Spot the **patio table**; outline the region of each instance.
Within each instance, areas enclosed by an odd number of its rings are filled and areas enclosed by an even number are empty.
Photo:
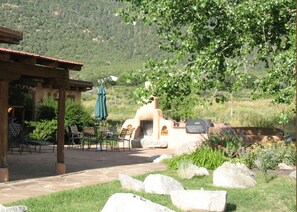
[[[102,129],[98,131],[100,132],[100,151],[103,151],[103,143],[105,140],[106,144],[105,149],[107,152],[107,145],[109,145],[111,149],[113,149],[113,145],[116,140],[117,134],[116,132],[112,130]]]

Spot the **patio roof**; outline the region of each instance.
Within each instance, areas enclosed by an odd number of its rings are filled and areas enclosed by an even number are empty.
[[[9,181],[9,173],[7,160],[8,140],[8,115],[7,111],[8,107],[9,83],[10,81],[19,79],[23,76],[28,76],[47,79],[51,85],[59,90],[58,110],[57,151],[56,174],[63,174],[66,172],[64,160],[64,134],[65,112],[65,90],[69,88],[70,84],[69,79],[69,70],[80,71],[83,65],[80,63],[53,58],[30,53],[3,48],[0,48],[0,182],[4,182]],[[16,43],[22,39],[17,32],[1,27],[0,30],[0,43]]]
[[[0,60],[2,60],[14,62],[18,62],[30,65],[36,65],[48,67],[52,68],[65,69],[79,71],[83,65],[82,63],[75,62],[64,60],[49,57],[31,53],[14,50],[4,48],[0,48]]]
[[[91,90],[93,88],[93,84],[92,82],[79,80],[69,79],[69,84],[70,88],[73,87],[80,89],[78,90],[80,91],[84,91]]]
[[[23,33],[19,31],[14,30],[4,27],[0,26],[0,43],[17,44],[23,39]]]

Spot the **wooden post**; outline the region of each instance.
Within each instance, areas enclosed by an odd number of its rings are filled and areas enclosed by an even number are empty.
[[[58,109],[58,123],[57,142],[57,154],[56,173],[59,174],[65,174],[66,172],[64,160],[64,133],[65,113],[65,88],[60,88],[59,90]]]
[[[7,160],[8,144],[8,87],[9,81],[7,80],[0,80],[0,182],[5,182],[9,181],[9,176]]]

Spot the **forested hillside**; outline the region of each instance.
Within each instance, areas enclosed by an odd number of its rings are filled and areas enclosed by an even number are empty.
[[[18,30],[23,31],[23,41],[18,45],[10,45],[9,48],[15,49],[68,60],[73,60],[84,64],[83,70],[78,73],[72,73],[72,77],[87,80],[91,80],[95,82],[98,78],[111,74],[119,76],[129,70],[138,68],[150,57],[160,57],[161,52],[158,47],[158,38],[151,28],[138,24],[125,24],[121,17],[115,16],[117,9],[122,6],[118,2],[111,0],[52,0],[48,1],[44,0],[0,0],[0,25]],[[2,44],[1,47],[7,47],[7,45]]]

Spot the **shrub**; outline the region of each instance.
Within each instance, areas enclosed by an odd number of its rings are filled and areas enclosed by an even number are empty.
[[[254,155],[255,163],[256,166],[260,169],[265,171],[269,169],[276,169],[279,163],[284,163],[288,165],[296,165],[296,148],[295,144],[287,144],[283,141],[277,141],[279,142],[273,141],[275,142],[271,142],[264,144],[257,144],[253,145],[253,149],[251,153],[252,154]]]
[[[66,103],[66,109],[65,113],[66,125],[73,125],[86,126],[90,126],[94,125],[94,120],[91,116],[83,106],[80,102],[75,101],[71,100],[67,100]]]
[[[243,139],[240,137],[231,132],[221,132],[223,133],[218,133],[220,134],[210,136],[208,140],[206,140],[205,144],[213,148],[220,149],[223,151],[226,157],[231,158],[238,157],[241,149],[244,145]]]
[[[57,109],[58,105],[56,101],[55,101],[53,97],[48,97],[41,103],[38,114],[38,120],[51,120],[56,118],[57,116]]]
[[[65,117],[65,125],[74,125],[89,126],[94,124],[94,120],[91,116],[91,115],[87,110],[80,102],[68,99],[66,100]],[[56,101],[55,101],[53,97],[49,97],[43,101],[40,107],[38,115],[38,120],[49,120],[56,119],[57,117],[58,105]]]
[[[29,125],[34,127],[34,128],[33,132],[29,134],[30,139],[35,140],[53,141],[55,138],[55,133],[57,130],[57,120],[53,119],[54,120],[50,120],[32,121],[28,122]]]
[[[190,154],[186,154],[178,156],[175,157],[168,161],[168,167],[171,169],[178,169],[180,165],[186,161],[192,161],[194,165],[198,166],[199,167],[204,167],[208,169],[214,170],[215,169],[224,163],[227,159],[222,151],[217,149],[213,149],[209,147],[205,146],[201,146],[203,147],[196,149],[196,151]]]

